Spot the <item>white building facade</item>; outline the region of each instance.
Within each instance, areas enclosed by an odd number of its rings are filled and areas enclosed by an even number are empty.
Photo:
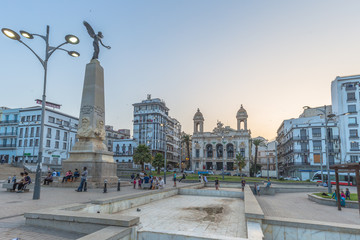
[[[9,163],[15,161],[17,145],[18,130],[19,118],[19,109],[12,109],[4,107],[0,107],[0,160]]]
[[[322,107],[314,108],[306,110],[299,118],[284,120],[277,132],[277,149],[279,168],[279,175],[285,177],[289,176],[298,177],[302,180],[310,180],[316,171],[321,171],[321,166],[325,172],[326,168],[326,162],[329,161],[330,166],[341,162],[340,150],[339,129],[336,122],[329,119],[327,131],[326,127],[324,114],[320,115],[322,111],[317,111],[314,109],[320,109],[327,112],[328,116],[331,112],[331,106],[327,106],[327,108]],[[328,149],[328,155],[326,149],[326,142]]]
[[[0,119],[4,119],[0,125],[0,136],[5,136],[8,138],[3,138],[2,145],[0,148],[0,155],[6,155],[7,163],[36,163],[39,149],[40,139],[41,111],[41,107],[31,107],[29,108],[7,109],[2,111]],[[68,159],[68,154],[75,142],[75,137],[78,124],[78,118],[53,110],[46,108],[45,115],[43,153],[43,157],[42,161],[44,165],[53,166],[61,165],[62,160]]]
[[[128,129],[123,129],[115,130],[113,126],[107,125],[105,127],[105,131],[106,133],[104,142],[108,149],[108,151],[112,151],[114,147],[114,142],[123,139],[130,139],[130,130]]]
[[[133,137],[137,145],[144,144],[150,147],[153,156],[157,153],[166,154],[168,167],[179,167],[181,151],[181,124],[176,119],[169,116],[169,108],[167,108],[165,102],[157,98],[152,99],[150,94],[147,99],[142,101],[143,102],[133,104],[134,108],[134,118],[133,122],[134,124]]]
[[[137,146],[137,142],[132,139],[123,139],[119,140],[114,140],[113,144],[113,148],[112,150],[114,154],[114,161],[120,163],[133,163],[133,156],[134,150]]]
[[[192,170],[213,170],[218,171],[223,169],[227,171],[234,170],[236,153],[237,155],[239,153],[245,157],[246,162],[246,166],[243,170],[244,174],[249,172],[249,163],[251,152],[250,140],[251,138],[251,132],[247,128],[247,120],[248,116],[246,110],[241,106],[236,116],[237,120],[237,130],[233,129],[228,126],[224,126],[220,121],[212,132],[204,132],[204,123],[205,119],[199,109],[198,109],[193,118],[194,124],[194,130],[192,138],[192,153],[191,164]]]
[[[340,134],[341,144],[341,163],[359,162],[360,156],[360,152],[359,144],[360,142],[359,137],[360,105],[360,75],[351,76],[337,77],[331,84],[331,94],[332,98],[333,114],[335,114],[340,128],[341,130]]]

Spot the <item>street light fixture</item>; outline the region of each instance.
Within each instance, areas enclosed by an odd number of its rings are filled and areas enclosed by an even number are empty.
[[[70,56],[77,57],[81,55],[74,51],[69,51],[62,48],[61,47],[66,44],[75,44],[79,43],[79,39],[73,35],[67,35],[65,38],[66,41],[56,47],[49,46],[49,33],[51,27],[47,26],[46,31],[46,35],[32,34],[22,30],[20,33],[22,36],[28,39],[33,39],[35,35],[41,38],[45,41],[45,58],[43,59],[30,47],[25,43],[21,39],[19,34],[12,30],[7,28],[2,28],[1,30],[3,34],[11,39],[18,41],[24,45],[35,55],[42,65],[44,69],[44,74],[43,93],[42,97],[41,120],[40,135],[39,150],[38,154],[36,174],[34,191],[33,198],[35,200],[40,198],[41,176],[41,169],[43,153],[43,148],[44,124],[45,116],[46,94],[47,72],[47,64],[50,57],[55,51],[59,49],[67,52]]]
[[[18,40],[20,40],[20,36],[14,31],[10,29],[6,28],[2,28],[2,30],[3,34],[11,39],[16,40],[20,41]]]

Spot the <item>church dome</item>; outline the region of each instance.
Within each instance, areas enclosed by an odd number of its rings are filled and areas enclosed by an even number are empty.
[[[247,112],[243,107],[242,103],[241,106],[237,113],[236,118],[239,119],[246,119],[248,117]]]
[[[202,114],[198,108],[197,111],[194,116],[193,120],[200,120],[204,121],[204,118]]]

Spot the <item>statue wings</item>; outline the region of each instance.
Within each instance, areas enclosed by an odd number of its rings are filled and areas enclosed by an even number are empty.
[[[90,25],[88,25],[90,24],[85,21],[83,21],[83,23],[85,26],[89,34],[93,39],[96,35],[93,29]]]

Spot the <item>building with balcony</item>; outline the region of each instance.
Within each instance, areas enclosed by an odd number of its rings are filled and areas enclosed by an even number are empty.
[[[261,170],[276,170],[276,165],[275,167],[276,161],[275,163],[276,157],[276,141],[269,141],[263,138],[264,142],[264,144],[259,146],[258,149],[258,151],[257,164],[261,165]],[[255,150],[255,149],[254,145],[252,149]]]
[[[322,107],[306,109],[298,118],[284,120],[277,131],[277,151],[279,167],[279,175],[298,177],[303,180],[311,179],[315,172],[321,170],[321,166],[326,171],[326,161],[329,161],[329,165],[341,163],[339,134],[340,132],[337,123],[334,119],[329,119],[327,131],[325,118],[321,111],[331,114],[331,106],[325,106],[327,107]],[[327,140],[328,156],[326,150],[326,142]]]
[[[107,125],[106,124],[105,129],[106,134],[105,137],[104,144],[108,147],[108,151],[113,151],[114,145],[114,141],[125,139],[130,139],[130,129],[123,129],[115,130],[113,126]]]
[[[168,167],[179,167],[181,159],[180,160],[181,148],[181,124],[176,119],[169,116],[169,108],[167,108],[165,102],[157,98],[151,98],[151,95],[148,95],[146,100],[133,104],[134,108],[134,116],[133,125],[134,123],[133,137],[136,145],[145,144],[151,149],[153,156],[157,153],[166,154]]]
[[[15,160],[17,143],[18,128],[19,120],[19,109],[12,109],[5,107],[0,107],[0,160],[4,160],[4,162],[10,162]]]
[[[78,126],[78,118],[69,115],[61,112],[46,108],[43,138],[43,164],[50,166],[57,166],[61,165],[62,161],[68,158],[69,154],[76,140],[75,137]],[[29,163],[35,163],[37,160],[39,148],[41,117],[41,107],[20,108],[19,118],[20,116],[20,121],[18,127],[18,138],[16,155],[18,162]]]
[[[120,139],[118,140],[114,140],[113,144],[113,148],[112,150],[114,154],[114,161],[118,163],[132,163],[128,165],[134,168],[133,161],[133,156],[134,150],[137,146],[137,142],[132,139]]]
[[[4,107],[0,108],[0,156],[5,159],[7,163],[36,163],[39,151],[41,116],[41,107],[34,107],[10,109]],[[68,154],[75,142],[75,136],[77,129],[78,119],[69,115],[47,108],[46,107],[45,116],[43,151],[43,164],[49,166],[60,165],[62,160],[67,158]]]
[[[341,130],[340,135],[341,143],[341,163],[355,162],[359,162],[360,158],[360,150],[359,145],[360,141],[359,137],[360,105],[360,75],[355,75],[353,76],[349,76],[337,77],[332,81],[331,86],[331,94],[332,100],[333,112],[337,117],[337,121]]]
[[[241,104],[241,107],[238,111],[236,116],[237,120],[237,130],[233,129],[229,126],[225,126],[220,122],[218,121],[217,125],[212,132],[204,132],[204,118],[202,113],[198,109],[193,118],[194,124],[194,130],[192,138],[192,156],[191,160],[192,170],[221,170],[223,169],[229,171],[234,169],[236,153],[240,153],[246,158],[246,166],[243,170],[244,174],[249,172],[249,163],[251,152],[250,140],[251,138],[251,132],[247,127],[247,120],[248,116],[246,111]]]

